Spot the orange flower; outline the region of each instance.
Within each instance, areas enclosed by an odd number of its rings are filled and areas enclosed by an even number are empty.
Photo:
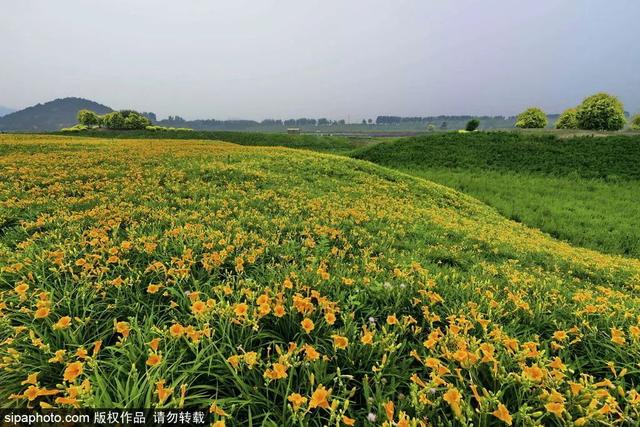
[[[151,366],[155,366],[161,363],[162,359],[162,356],[155,353],[151,353],[146,362],[147,365]]]
[[[387,317],[386,321],[388,325],[394,325],[398,324],[398,320],[396,316],[395,315],[391,315],[387,316]]]
[[[83,373],[83,364],[80,362],[74,362],[67,365],[63,375],[64,380],[71,382],[75,381],[77,377]]]
[[[128,337],[130,332],[129,325],[126,321],[115,322],[115,328],[116,332],[120,333],[124,338]]]
[[[165,380],[163,379],[159,380],[156,384],[156,390],[158,395],[159,403],[161,404],[172,394],[173,390],[173,388],[164,388]]]
[[[32,385],[36,385],[37,383],[37,376],[40,374],[38,373],[32,373],[27,376],[27,379],[21,382],[21,385],[28,385],[28,384]]]
[[[162,286],[158,284],[149,284],[147,288],[147,292],[151,294],[155,294],[156,293],[160,290]]]
[[[545,409],[550,413],[552,413],[557,416],[561,418],[565,408],[564,409],[564,404],[560,402],[550,402],[545,405]]]
[[[178,338],[182,336],[184,333],[184,327],[180,324],[177,323],[172,325],[169,329],[170,334],[174,337]]]
[[[150,347],[154,352],[158,350],[160,342],[161,341],[160,338],[154,338],[153,340],[148,343]]]
[[[46,318],[50,313],[50,309],[47,307],[41,307],[35,312],[34,317],[37,319]]]
[[[284,316],[286,312],[284,306],[280,304],[279,304],[274,307],[274,313],[276,317],[280,317],[279,318]]]
[[[457,417],[461,417],[462,414],[460,406],[461,398],[462,397],[459,391],[455,388],[450,388],[443,396],[443,400],[447,402],[450,406]]]
[[[207,307],[205,303],[203,301],[197,300],[192,304],[191,309],[194,314],[194,315],[198,316],[204,314],[206,311]]]
[[[287,400],[291,403],[294,411],[296,411],[303,405],[307,402],[307,398],[302,396],[298,393],[292,393],[292,394],[288,396]]]
[[[493,415],[508,425],[512,425],[512,417],[504,404],[500,403],[497,409],[491,414]]]
[[[39,395],[39,390],[38,386],[30,385],[24,393],[23,396],[29,400],[30,401],[32,401],[36,399]]]
[[[283,364],[279,363],[274,363],[272,367],[272,369],[267,369],[265,372],[265,376],[270,379],[274,380],[286,378],[288,376],[287,371],[287,366]]]
[[[319,407],[319,408],[328,409],[329,407],[328,399],[331,393],[331,390],[326,390],[325,386],[319,385],[312,395],[309,405],[309,408],[312,409]]]
[[[69,327],[71,323],[71,317],[67,316],[64,316],[59,319],[57,323],[53,325],[53,330],[58,330],[65,329]]]
[[[336,319],[336,317],[334,313],[332,312],[327,312],[324,317],[326,322],[330,325],[332,325],[335,323]]]
[[[611,328],[611,342],[612,342],[619,345],[623,345],[626,343],[625,336],[624,332],[621,330],[617,328]]]
[[[544,374],[543,370],[539,368],[540,367],[533,365],[535,366],[528,367],[528,366],[523,369],[523,374],[524,378],[526,378],[534,382],[538,382],[542,381]]]
[[[311,319],[307,318],[306,318],[301,321],[301,325],[302,327],[308,335],[315,327],[314,323]]]
[[[365,326],[363,329],[362,335],[360,340],[362,344],[369,345],[371,345],[373,341],[373,333],[369,331]]]
[[[240,303],[235,305],[234,312],[238,317],[242,317],[247,315],[248,313],[248,305],[244,303]]]
[[[312,361],[318,360],[320,356],[320,353],[316,351],[314,347],[310,345],[306,344],[303,346],[305,352],[306,358],[307,360]]]
[[[333,342],[335,347],[339,349],[346,349],[348,345],[349,342],[347,338],[343,336],[337,335],[333,334],[335,335],[332,335]]]
[[[348,417],[349,416],[343,415],[342,420],[343,423],[348,426],[354,426],[356,420]]]
[[[394,417],[394,404],[392,401],[388,401],[383,405],[387,418],[389,421],[393,421]]]

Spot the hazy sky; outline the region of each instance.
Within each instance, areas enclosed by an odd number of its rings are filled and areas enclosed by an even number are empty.
[[[130,108],[156,112],[160,117],[177,114],[187,118],[253,118],[324,117],[358,120],[378,115],[513,114],[530,105],[539,105],[549,112],[560,112],[595,91],[608,91],[619,96],[629,111],[640,110],[640,0],[389,0],[127,0],[0,0],[0,105],[21,108],[58,97],[75,96],[88,98],[115,108]]]

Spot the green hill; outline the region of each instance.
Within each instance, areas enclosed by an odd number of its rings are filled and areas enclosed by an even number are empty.
[[[622,418],[637,420],[640,347],[640,262],[573,247],[505,218],[476,200],[445,187],[366,162],[333,155],[283,148],[241,146],[223,142],[172,140],[120,140],[72,137],[0,135],[0,312],[0,399],[6,406],[161,407],[211,408],[216,417],[233,424],[280,425],[332,425],[375,417],[379,421],[427,420],[432,425],[494,425],[499,417],[520,425],[558,425],[581,419],[611,424]]]
[[[0,131],[21,131],[36,132],[53,131],[72,126],[77,123],[77,114],[79,110],[86,109],[92,110],[99,114],[103,114],[113,111],[108,107],[92,101],[80,98],[69,97],[67,98],[57,99],[43,104],[39,104],[0,117]]]
[[[451,133],[399,140],[383,143],[357,150],[352,156],[387,166],[446,185],[471,195],[498,209],[506,217],[523,222],[576,245],[640,258],[640,136],[617,136],[559,139],[551,135],[546,136],[512,133],[491,133],[457,134]]]
[[[640,179],[640,136],[585,137],[561,139],[553,135],[535,135],[512,132],[480,132],[470,134],[448,133],[401,139],[366,147],[353,154],[353,157],[389,166],[402,168],[411,167],[422,168],[441,167],[455,169],[505,171],[562,176],[573,174],[585,178],[605,178]]]

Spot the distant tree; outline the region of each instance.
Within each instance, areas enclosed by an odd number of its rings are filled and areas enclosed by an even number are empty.
[[[434,132],[436,128],[434,124],[430,123],[427,127],[427,131],[432,132]]]
[[[128,111],[124,119],[124,129],[134,130],[139,129],[144,129],[152,124],[149,119],[134,111]]]
[[[548,120],[546,115],[540,108],[532,107],[519,114],[516,121],[515,126],[519,128],[543,128],[547,126]]]
[[[469,120],[466,125],[465,129],[470,132],[477,130],[480,124],[480,122],[479,120],[474,118],[474,119]]]
[[[366,119],[362,119],[362,124],[364,125],[368,124],[367,123]]]
[[[328,119],[324,118],[320,118],[317,123],[319,124],[317,125],[329,125],[330,123],[330,121]]]
[[[613,131],[622,129],[625,125],[626,121],[623,104],[619,101],[617,97],[604,93],[598,93],[585,99],[580,106],[578,106],[576,115],[578,128],[588,130],[600,130]]]
[[[448,123],[445,121],[443,121],[440,126],[440,129],[445,130],[448,128]]]
[[[578,129],[577,114],[577,108],[569,108],[562,113],[559,117],[555,124],[556,129]]]
[[[631,129],[636,130],[640,130],[640,114],[636,114],[631,120]]]
[[[366,121],[368,121],[368,124],[372,124],[373,122],[374,121],[370,118]]]
[[[77,117],[78,123],[82,125],[89,126],[94,126],[99,124],[99,116],[94,112],[89,110],[83,109],[78,112]]]
[[[103,126],[109,129],[116,130],[120,130],[125,128],[125,119],[123,115],[119,112],[112,112],[103,116]]]

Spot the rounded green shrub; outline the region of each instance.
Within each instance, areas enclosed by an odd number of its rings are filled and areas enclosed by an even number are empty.
[[[471,132],[477,130],[480,124],[480,122],[479,120],[474,118],[474,119],[469,120],[466,125],[465,130]]]
[[[577,109],[577,124],[580,129],[590,130],[613,131],[622,129],[626,123],[623,104],[619,101],[617,97],[604,93],[599,93],[586,98],[583,102]]]
[[[535,107],[531,107],[526,110],[519,115],[515,124],[516,127],[529,129],[536,128],[545,128],[548,122],[547,115],[539,108]]]
[[[78,112],[77,117],[78,123],[82,125],[89,126],[99,125],[100,117],[94,112],[89,110],[83,109]]]
[[[640,114],[636,114],[631,120],[631,126],[630,124],[631,129],[636,130],[640,130]]]
[[[577,114],[577,108],[569,108],[562,113],[558,119],[555,124],[555,129],[578,129]]]

